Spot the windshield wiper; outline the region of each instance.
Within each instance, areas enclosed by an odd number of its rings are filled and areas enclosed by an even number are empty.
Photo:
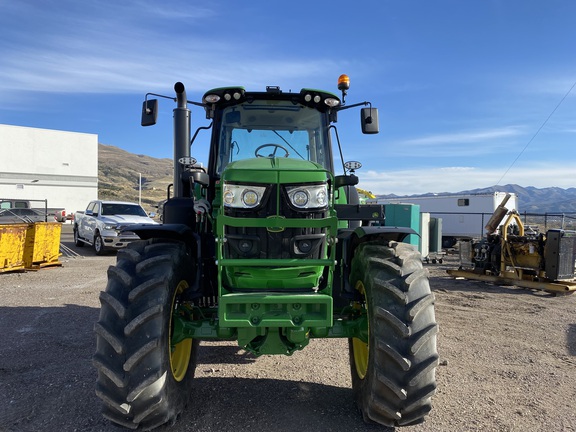
[[[302,158],[300,159],[306,160],[290,143],[275,130],[271,131],[273,132],[286,144],[299,156]]]

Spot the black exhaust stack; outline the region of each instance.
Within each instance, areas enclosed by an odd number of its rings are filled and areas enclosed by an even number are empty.
[[[190,111],[187,107],[187,101],[185,88],[183,83],[177,82],[174,86],[177,98],[177,108],[174,109],[174,151],[174,197],[179,198],[184,197],[184,186],[182,182],[182,174],[185,166],[179,160],[190,157],[191,123]]]
[[[174,116],[174,166],[173,189],[173,197],[166,202],[163,209],[163,220],[164,224],[184,224],[194,229],[195,223],[194,199],[190,195],[189,179],[186,177],[186,184],[183,180],[183,174],[190,159],[191,125],[191,112],[187,107],[187,99],[184,84],[177,82],[174,86],[176,97],[177,107],[173,110]]]

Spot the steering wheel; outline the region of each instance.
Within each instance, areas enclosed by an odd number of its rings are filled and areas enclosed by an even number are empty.
[[[288,157],[290,155],[289,154],[288,150],[284,147],[278,144],[272,143],[268,143],[260,146],[256,148],[255,152],[255,156],[258,157],[276,157],[276,153],[278,149],[282,149],[285,153],[284,157]],[[269,155],[268,156],[260,154],[259,155],[258,151],[266,147],[274,147],[274,151]]]

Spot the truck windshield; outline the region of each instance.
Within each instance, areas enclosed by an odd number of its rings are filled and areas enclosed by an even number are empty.
[[[315,109],[293,103],[289,101],[276,101],[257,100],[251,103],[246,103],[226,108],[223,112],[219,138],[219,144],[216,165],[216,173],[220,175],[228,163],[243,159],[258,157],[286,157],[316,162],[329,169],[331,168],[331,155],[327,138],[327,131],[328,123],[323,114]]]
[[[147,216],[146,212],[144,211],[142,207],[138,205],[115,203],[106,203],[102,205],[102,210],[101,215],[126,215],[143,216]]]

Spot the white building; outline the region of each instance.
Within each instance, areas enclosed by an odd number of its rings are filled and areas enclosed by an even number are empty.
[[[84,209],[88,202],[98,197],[98,136],[94,134],[80,133],[0,124],[0,199],[5,198],[28,200],[46,200],[49,209],[64,209],[69,213]],[[44,207],[44,202],[31,202],[32,207]]]

